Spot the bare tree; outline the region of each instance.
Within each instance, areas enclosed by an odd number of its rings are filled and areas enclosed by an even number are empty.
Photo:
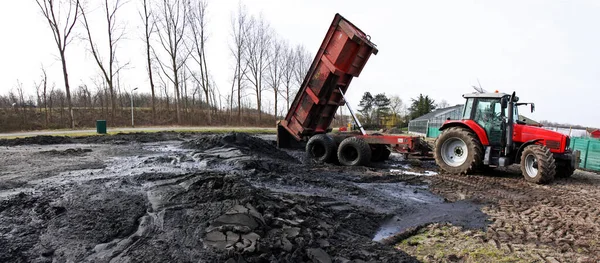
[[[163,77],[163,74],[158,74],[160,80],[162,91],[164,92],[166,101],[166,107],[168,113],[170,110],[170,98],[169,94],[168,85],[166,81]]]
[[[304,48],[305,47],[300,45],[296,47],[295,54],[295,73],[296,83],[300,86],[303,82],[308,72],[312,62],[312,55]]]
[[[286,102],[288,110],[290,106],[291,98],[292,94],[295,89],[293,87],[293,82],[295,78],[296,64],[295,53],[294,49],[290,48],[290,47],[287,43],[283,45],[282,70],[282,81],[284,89],[284,95]]]
[[[191,32],[191,43],[190,50],[191,58],[195,61],[199,68],[199,74],[192,74],[192,76],[202,89],[206,99],[206,103],[209,108],[211,107],[210,94],[211,90],[205,53],[205,45],[208,39],[208,36],[206,32],[207,19],[206,15],[207,9],[207,0],[200,0],[196,2],[189,1],[189,5],[190,12],[189,16]],[[208,124],[210,125],[212,121],[211,110],[207,110]]]
[[[102,56],[100,49],[97,44],[93,39],[92,32],[85,9],[80,4],[80,10],[83,21],[83,25],[85,29],[88,43],[89,43],[89,49],[107,84],[110,92],[112,115],[113,121],[116,116],[116,106],[117,108],[115,89],[115,78],[119,72],[123,67],[117,66],[117,52],[118,42],[123,38],[125,30],[124,28],[120,28],[117,19],[117,12],[125,3],[119,0],[109,3],[109,0],[104,0],[102,8],[105,16],[106,28],[107,35],[106,56]]]
[[[248,66],[248,72],[246,75],[247,80],[252,84],[255,93],[259,117],[259,121],[262,120],[262,92],[265,88],[263,85],[263,79],[270,64],[269,49],[272,39],[271,37],[272,31],[270,27],[263,17],[259,17],[259,19],[254,22],[248,35],[248,44],[246,47],[246,63]]]
[[[245,52],[247,44],[247,34],[250,29],[250,19],[246,7],[241,4],[241,1],[238,6],[238,10],[236,15],[232,17],[231,23],[232,25],[232,29],[233,47],[231,47],[231,51],[236,62],[234,78],[237,83],[237,98],[238,116],[238,120],[241,124],[242,117],[241,115],[242,111],[243,83],[244,75],[246,74],[247,66],[245,63]]]
[[[236,64],[236,68],[234,71],[233,77],[232,79],[230,95],[228,96],[229,98],[229,120],[231,123],[231,117],[232,119],[234,101],[235,93],[235,87],[237,76],[237,66]]]
[[[69,120],[71,128],[75,127],[71,102],[71,97],[68,74],[66,60],[66,49],[72,40],[72,35],[73,29],[80,15],[79,10],[80,4],[80,0],[35,0],[39,7],[48,24],[52,31],[55,43],[58,49],[62,65],[63,75],[69,113]]]
[[[188,26],[188,9],[184,0],[163,0],[159,8],[160,12],[157,16],[158,25],[157,30],[159,37],[160,43],[165,52],[168,56],[168,62],[164,62],[158,58],[159,65],[163,73],[169,80],[173,84],[175,92],[175,99],[177,119],[177,123],[181,125],[180,102],[180,87],[181,83],[180,76],[180,72],[190,54],[184,49],[185,41],[184,37]],[[158,57],[154,51],[155,57]]]
[[[45,127],[48,127],[49,119],[49,115],[47,101],[47,97],[48,79],[46,70],[43,64],[41,68],[42,72],[42,78],[40,83],[38,84],[42,90],[41,93],[41,104],[43,104],[43,110],[45,114]],[[42,108],[40,104],[39,104],[38,103],[38,107],[40,107],[40,111]]]
[[[437,109],[441,109],[445,108],[450,107],[450,104],[445,100],[441,100],[441,101],[437,103],[436,107]]]
[[[267,81],[269,88],[273,91],[274,95],[274,114],[277,118],[278,112],[278,100],[280,93],[281,84],[283,79],[283,73],[286,66],[284,44],[277,39],[273,39],[270,49],[270,65],[268,69],[268,76]]]
[[[394,95],[390,97],[390,108],[394,117],[394,121],[393,125],[396,126],[401,123],[397,121],[401,120],[404,114],[404,110],[405,106],[401,98],[397,95]]]
[[[152,121],[154,125],[156,121],[156,101],[155,86],[153,76],[153,72],[151,50],[151,42],[152,34],[155,32],[156,24],[155,20],[154,20],[152,11],[148,2],[148,0],[143,0],[143,11],[140,11],[140,15],[143,21],[144,27],[144,38],[146,50],[146,58],[148,75],[149,79],[152,98],[151,97],[152,107]]]

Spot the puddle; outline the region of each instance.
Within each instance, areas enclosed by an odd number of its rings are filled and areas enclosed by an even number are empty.
[[[386,222],[383,223],[373,239],[375,241],[379,241],[392,236],[400,234],[409,229],[433,223],[449,223],[467,228],[476,229],[485,229],[488,223],[486,214],[481,211],[481,205],[465,200],[451,203],[432,193],[424,186],[417,187],[409,185],[403,187],[383,186],[372,185],[372,187],[380,188],[379,192],[400,199],[407,204],[409,212],[398,213]]]
[[[398,169],[390,169],[390,171],[391,173],[408,175],[423,176],[433,176],[439,174],[436,172],[430,171],[426,171],[422,173],[415,172],[402,170]]]

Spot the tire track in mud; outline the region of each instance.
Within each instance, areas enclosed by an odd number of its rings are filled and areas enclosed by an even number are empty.
[[[471,199],[487,204],[483,211],[490,216],[492,221],[486,231],[486,235],[488,239],[495,243],[498,248],[505,247],[510,250],[545,246],[556,249],[562,255],[561,262],[576,262],[588,256],[593,256],[592,263],[600,259],[600,176],[577,172],[573,178],[558,180],[552,185],[539,185],[528,183],[519,177],[506,174],[500,178],[495,170],[491,176],[484,176],[474,175],[470,176],[440,175],[432,178],[431,190],[435,193],[439,194],[451,201],[466,199]]]

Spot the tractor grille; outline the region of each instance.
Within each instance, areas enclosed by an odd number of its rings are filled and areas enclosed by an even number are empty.
[[[551,149],[560,149],[560,143],[559,141],[549,140],[547,141],[546,142],[546,146]]]

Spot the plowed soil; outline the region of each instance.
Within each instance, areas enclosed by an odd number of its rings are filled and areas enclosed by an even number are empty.
[[[431,178],[431,190],[451,201],[455,201],[467,199],[486,204],[483,210],[490,218],[492,222],[484,232],[468,231],[466,235],[451,235],[444,238],[445,243],[451,245],[444,251],[454,257],[463,252],[463,256],[455,258],[467,262],[482,262],[469,255],[469,250],[474,251],[490,244],[501,253],[506,253],[511,261],[532,262],[600,262],[600,175],[578,170],[572,178],[560,179],[549,185],[539,185],[528,183],[523,179],[517,166],[506,169],[492,171],[485,174],[468,176],[440,175]],[[462,248],[462,252],[451,244],[464,244],[464,236],[478,240],[470,247]],[[425,261],[433,262],[448,261],[448,257],[439,258],[425,257],[422,253],[419,258]],[[434,242],[422,242],[414,247],[421,245],[430,248]],[[411,251],[411,254],[418,255],[417,251]],[[412,247],[405,244],[404,248]],[[435,239],[435,234],[429,239]]]

